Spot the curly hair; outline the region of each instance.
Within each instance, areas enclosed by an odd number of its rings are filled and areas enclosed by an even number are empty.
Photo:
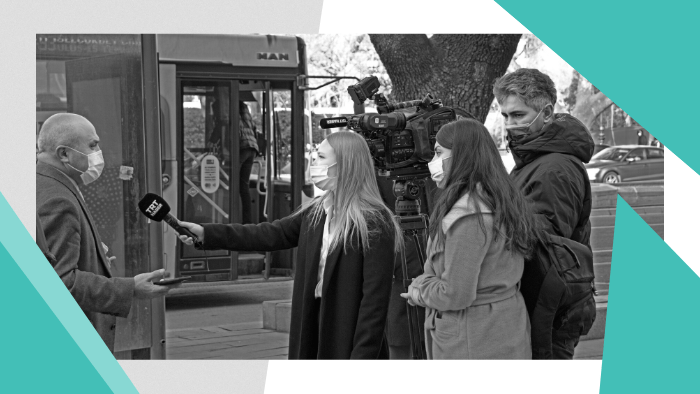
[[[554,83],[550,77],[536,69],[523,68],[503,76],[495,81],[493,91],[499,104],[503,103],[509,96],[516,96],[521,100],[529,107],[537,111],[541,111],[546,105],[550,104],[554,105],[557,100],[557,92]]]

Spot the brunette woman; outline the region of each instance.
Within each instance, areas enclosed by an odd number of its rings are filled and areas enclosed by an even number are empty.
[[[523,298],[518,289],[524,266],[524,257],[529,254],[534,242],[534,219],[526,201],[508,177],[496,146],[487,129],[478,121],[467,119],[453,122],[442,127],[437,135],[434,158],[429,164],[432,178],[436,181],[439,193],[430,218],[428,252],[423,274],[416,278],[402,296],[414,304],[426,307],[425,335],[428,359],[531,359],[529,319]]]

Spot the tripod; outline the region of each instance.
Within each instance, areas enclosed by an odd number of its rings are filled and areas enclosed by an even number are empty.
[[[419,260],[421,263],[425,262],[425,254],[423,250],[424,237],[428,222],[427,215],[420,213],[420,200],[409,200],[398,198],[395,205],[396,217],[405,237],[412,239],[415,245]],[[413,306],[406,302],[409,333],[411,348],[411,355],[412,359],[426,359],[425,349],[422,345],[422,339],[420,333],[420,322],[417,306]],[[403,286],[404,292],[408,292],[408,288],[412,281],[408,274],[408,269],[405,251],[401,256],[401,263],[403,275]]]

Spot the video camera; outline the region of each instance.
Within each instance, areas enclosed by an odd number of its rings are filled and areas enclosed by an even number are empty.
[[[322,128],[347,127],[361,134],[366,140],[379,173],[383,171],[401,175],[425,176],[430,175],[426,165],[432,158],[436,134],[441,126],[456,119],[457,115],[455,109],[443,106],[441,100],[433,98],[432,94],[427,94],[423,100],[416,100],[390,104],[384,95],[378,92],[380,85],[378,78],[370,75],[347,89],[356,106],[363,106],[366,99],[374,99],[378,113],[367,113],[344,117],[323,119],[320,124]],[[394,112],[414,108],[414,112]]]

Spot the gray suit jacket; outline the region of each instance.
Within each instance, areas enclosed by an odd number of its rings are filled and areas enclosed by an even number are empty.
[[[102,243],[90,213],[79,192],[67,176],[48,164],[38,162],[36,169],[36,209],[47,240],[50,253],[56,257],[55,270],[109,349],[114,352],[116,317],[127,317],[131,307],[134,291],[134,278],[112,278],[108,260],[102,247]]]

